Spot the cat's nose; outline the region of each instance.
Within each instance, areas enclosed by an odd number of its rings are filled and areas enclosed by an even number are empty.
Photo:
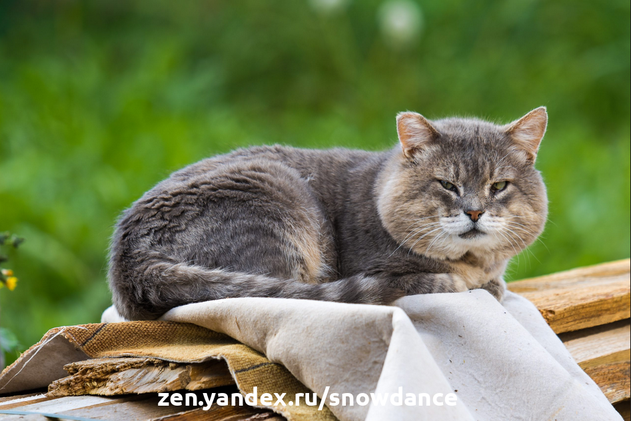
[[[469,215],[470,219],[474,222],[477,222],[480,217],[484,212],[485,211],[475,210],[469,210],[464,212]]]

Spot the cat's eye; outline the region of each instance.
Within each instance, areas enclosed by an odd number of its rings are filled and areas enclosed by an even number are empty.
[[[501,181],[499,182],[493,183],[491,187],[492,191],[496,193],[501,191],[503,190],[507,187],[508,183],[507,181]]]
[[[439,180],[443,188],[444,188],[447,190],[452,191],[457,193],[458,191],[457,187],[453,184],[447,181],[443,180]]]

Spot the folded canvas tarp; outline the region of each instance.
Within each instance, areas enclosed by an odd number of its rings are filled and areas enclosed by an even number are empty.
[[[393,420],[617,420],[621,419],[597,386],[579,367],[533,305],[524,298],[509,292],[501,305],[485,291],[477,290],[456,294],[434,294],[405,297],[391,306],[376,306],[268,298],[237,298],[192,304],[176,308],[164,315],[161,321],[106,323],[53,329],[0,376],[0,394],[42,387],[65,375],[63,364],[88,358],[129,356],[158,358],[178,362],[198,362],[216,358],[225,360],[241,392],[250,395],[255,388],[262,406],[270,407],[290,419]],[[259,398],[265,393],[285,395],[284,402],[294,401],[296,394],[316,392],[326,405],[262,405]],[[120,320],[113,310],[104,313],[104,322]]]

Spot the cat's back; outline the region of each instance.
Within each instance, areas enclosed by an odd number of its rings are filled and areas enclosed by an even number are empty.
[[[268,166],[272,167],[276,164],[284,165],[299,172],[302,177],[308,178],[316,176],[320,173],[328,174],[336,177],[339,183],[342,174],[366,163],[380,158],[381,153],[342,148],[320,149],[309,149],[297,148],[279,145],[257,146],[238,149],[228,153],[204,159],[173,173],[168,180],[179,182],[186,182],[198,177],[211,177],[221,171],[228,170],[233,166],[248,163],[255,163],[261,166]]]
[[[175,172],[147,192],[135,203],[134,207],[166,198],[174,194],[199,195],[200,189],[213,190],[216,195],[228,192],[231,199],[251,200],[255,191],[259,196],[276,197],[283,194],[287,197],[315,198],[326,213],[335,213],[343,211],[337,208],[352,191],[372,190],[372,179],[375,172],[387,157],[387,152],[373,152],[343,148],[321,149],[304,149],[277,145],[243,148],[224,154],[204,159]]]

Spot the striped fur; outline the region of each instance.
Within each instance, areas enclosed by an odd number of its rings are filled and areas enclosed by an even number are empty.
[[[526,143],[517,123],[500,127],[478,120],[447,119],[431,123],[426,120],[411,121],[415,130],[399,130],[407,136],[433,136],[429,139],[401,138],[402,147],[380,153],[340,149],[324,150],[304,150],[275,146],[244,149],[198,162],[175,173],[152,189],[124,212],[117,225],[111,244],[108,280],[117,309],[127,319],[154,319],[175,306],[193,302],[247,296],[309,299],[368,304],[387,304],[402,296],[421,293],[453,292],[482,287],[501,299],[504,286],[502,276],[508,260],[537,238],[544,225],[547,210],[545,190],[539,173],[533,167],[533,154],[524,152],[523,145],[535,145],[531,139]],[[483,206],[486,213],[475,226],[488,232],[480,238],[461,238],[458,232],[471,224],[463,212],[470,206]],[[511,189],[497,198],[489,196],[488,187],[497,172],[510,179]],[[446,191],[436,179],[445,176],[463,188],[461,197]],[[526,121],[525,127],[534,134],[536,123]],[[418,124],[431,124],[431,130],[419,130]],[[415,119],[411,112],[405,118]]]

